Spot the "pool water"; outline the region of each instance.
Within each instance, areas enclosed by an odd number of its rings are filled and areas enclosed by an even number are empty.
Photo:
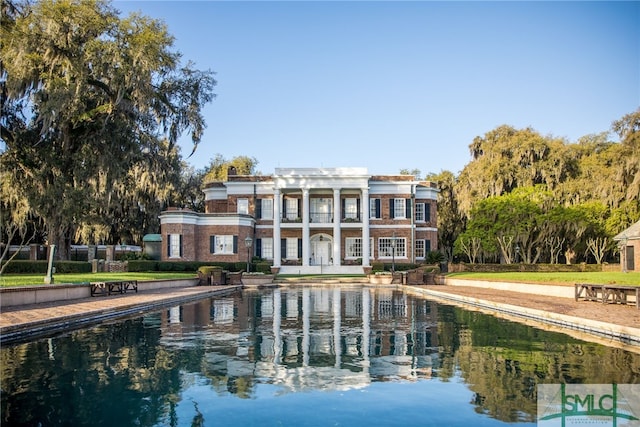
[[[401,291],[358,287],[299,287],[240,292],[228,297],[208,299],[33,342],[1,347],[1,425],[6,426],[483,426],[521,425],[536,425],[536,387],[540,384],[575,383],[640,384],[640,354],[608,347],[424,299]]]

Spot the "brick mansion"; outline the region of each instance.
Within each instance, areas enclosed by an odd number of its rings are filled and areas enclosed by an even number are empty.
[[[437,188],[433,183],[417,180],[412,175],[370,175],[366,168],[276,168],[273,176],[235,175],[231,170],[227,181],[205,184],[205,213],[182,209],[169,209],[161,213],[162,259],[166,261],[245,262],[256,256],[268,261],[281,273],[298,274],[361,273],[374,262],[418,263],[424,260],[428,252],[437,248]]]

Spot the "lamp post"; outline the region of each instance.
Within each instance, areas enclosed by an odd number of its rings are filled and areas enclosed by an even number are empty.
[[[395,273],[395,259],[396,239],[396,235],[393,231],[391,243],[392,249],[392,273]]]
[[[518,263],[519,261],[519,255],[520,249],[519,245],[516,245],[515,252],[516,250],[515,262]]]
[[[250,236],[247,236],[244,241],[247,249],[247,272],[250,272],[250,250],[252,246],[253,240]]]

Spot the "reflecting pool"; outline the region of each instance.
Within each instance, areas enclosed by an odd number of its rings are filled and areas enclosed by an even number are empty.
[[[640,354],[592,343],[409,295],[401,291],[351,287],[344,289],[313,286],[242,292],[232,296],[204,300],[46,339],[1,348],[1,426],[453,426],[460,426],[536,425],[536,388],[537,384],[576,383],[640,383]]]

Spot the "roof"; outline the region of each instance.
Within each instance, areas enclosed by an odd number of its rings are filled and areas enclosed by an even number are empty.
[[[143,242],[161,242],[162,240],[162,236],[159,234],[145,234],[143,238]]]
[[[618,241],[623,240],[627,240],[632,239],[630,240],[640,239],[640,221],[637,222],[621,232],[614,237],[614,240]]]

